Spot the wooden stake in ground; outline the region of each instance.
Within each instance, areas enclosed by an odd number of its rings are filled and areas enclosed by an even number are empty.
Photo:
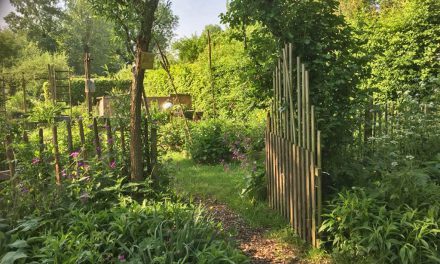
[[[54,124],[52,128],[53,138],[54,153],[55,167],[55,171],[56,183],[57,185],[61,185],[61,175],[60,158],[58,142],[57,126],[55,125]]]

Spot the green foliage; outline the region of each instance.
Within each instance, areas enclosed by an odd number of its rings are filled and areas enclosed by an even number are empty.
[[[224,124],[225,121],[221,120],[208,120],[206,121],[202,121],[196,124],[191,128],[192,143],[189,147],[189,152],[191,156],[196,162],[212,164],[213,163],[219,163],[220,161],[229,160],[232,158],[232,154],[226,141],[225,135]]]
[[[127,80],[123,80],[115,79],[101,77],[94,79],[96,89],[95,92],[95,96],[98,97],[106,95],[111,95],[113,88],[127,93],[130,89],[131,83],[131,79]],[[74,78],[71,80],[72,102],[75,104],[77,104],[85,101],[85,82],[83,78]],[[128,108],[124,109],[127,110]]]
[[[165,147],[172,151],[180,151],[184,150],[186,145],[185,126],[185,120],[181,118],[172,118],[171,121],[161,126],[161,141],[160,145]]]
[[[371,261],[378,263],[438,263],[440,259],[438,246],[440,233],[439,224],[440,220],[438,200],[430,200],[431,204],[422,203],[417,207],[412,207],[403,203],[389,204],[383,193],[377,194],[379,188],[375,190],[355,189],[342,193],[331,203],[330,210],[321,228],[328,236],[335,251],[350,257],[355,261],[363,261],[367,263]],[[417,177],[409,177],[410,183],[415,187],[424,188],[414,181],[420,179]],[[437,193],[439,188],[435,186]]]
[[[236,37],[246,42],[249,51],[254,57],[256,71],[260,73],[261,78],[265,80],[258,89],[260,95],[266,96],[270,95],[272,73],[275,62],[274,54],[279,54],[280,47],[287,43],[292,43],[294,48],[294,56],[300,56],[310,72],[310,89],[311,101],[315,106],[318,119],[318,126],[322,132],[324,145],[323,154],[323,159],[326,170],[331,170],[332,159],[338,157],[344,145],[350,143],[352,124],[350,120],[350,113],[355,95],[357,81],[355,72],[358,68],[353,53],[357,52],[351,37],[351,33],[342,16],[337,15],[337,1],[333,0],[319,1],[295,1],[279,0],[271,1],[257,0],[235,0],[230,2],[227,13],[222,16],[222,20],[229,23],[231,27],[238,31]],[[246,30],[248,26],[257,27],[257,31],[253,28]],[[261,61],[269,61],[272,63],[257,63]]]
[[[13,33],[12,31],[5,29],[0,29],[0,64],[4,67],[9,67],[13,65],[14,63],[14,59],[18,57],[20,51],[23,47],[24,38],[23,37]]]
[[[66,263],[88,262],[93,263],[125,262],[138,263],[188,263],[247,263],[247,258],[225,241],[217,231],[216,226],[200,209],[178,203],[164,202],[153,203],[145,201],[141,205],[128,199],[109,209],[98,211],[86,211],[78,209],[59,209],[41,217],[29,217],[19,222],[15,228],[2,223],[0,242],[0,256],[4,256],[1,263],[13,263],[13,259],[24,259],[28,262],[36,261],[40,262],[55,261]]]
[[[246,118],[249,112],[260,106],[259,101],[255,99],[254,95],[256,94],[255,87],[249,79],[254,78],[245,71],[249,68],[250,61],[247,57],[241,43],[230,39],[231,32],[217,32],[213,29],[212,38],[212,79],[213,83],[211,87],[211,81],[208,58],[208,49],[206,37],[206,33],[198,38],[193,40],[203,44],[196,60],[191,63],[183,63],[181,62],[171,65],[171,71],[178,93],[187,93],[191,94],[193,102],[193,106],[195,110],[204,112],[204,117],[217,116],[224,118],[234,117],[239,118]],[[163,95],[168,95],[174,92],[171,86],[165,71],[161,69],[148,72],[145,81],[145,87],[149,87],[148,92],[148,96]],[[190,52],[181,47],[177,52]]]
[[[55,52],[57,48],[56,36],[62,32],[62,24],[61,22],[65,16],[62,10],[59,0],[28,0],[24,1],[18,0],[10,0],[11,3],[15,10],[6,16],[5,20],[8,24],[10,29],[16,32],[21,31],[26,33],[30,40],[37,42],[39,47],[44,51]]]
[[[90,72],[102,75],[105,69],[107,72],[114,72],[118,70],[121,62],[120,57],[121,50],[124,47],[115,41],[113,29],[113,24],[103,18],[94,15],[90,4],[85,0],[69,0],[67,3],[66,17],[63,26],[63,32],[57,39],[61,50],[65,51],[68,58],[69,64],[73,69],[76,74],[80,75],[84,74],[84,51],[91,53],[92,60]]]
[[[367,37],[363,45],[369,60],[366,67],[370,74],[366,76],[365,84],[380,91],[383,97],[395,99],[407,91],[418,98],[423,98],[433,93],[438,84],[438,80],[440,76],[440,64],[438,57],[440,50],[438,43],[440,39],[440,3],[435,0],[410,0],[406,1],[390,1],[391,5],[381,0],[380,10],[364,23],[358,26],[362,38]]]

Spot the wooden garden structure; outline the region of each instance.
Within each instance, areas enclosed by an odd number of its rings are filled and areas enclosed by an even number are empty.
[[[266,133],[266,172],[268,179],[268,193],[270,206],[279,212],[289,220],[291,225],[299,236],[314,246],[318,246],[317,231],[321,221],[322,200],[321,187],[321,139],[320,132],[317,128],[315,117],[315,108],[310,102],[309,73],[299,57],[293,62],[292,45],[286,45],[282,51],[282,55],[279,59],[273,75],[273,85],[274,97],[270,113],[268,115]]]

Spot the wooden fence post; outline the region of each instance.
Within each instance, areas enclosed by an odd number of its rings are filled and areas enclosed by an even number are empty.
[[[44,140],[44,133],[43,135],[44,131],[43,128],[39,128],[39,156],[40,162],[43,162],[44,157],[43,155],[45,147]]]
[[[52,129],[53,137],[54,154],[55,168],[56,185],[61,185],[61,175],[60,158],[58,142],[57,126],[55,125],[53,125]]]
[[[110,118],[107,118],[106,121],[107,142],[107,143],[109,155],[109,163],[110,165],[115,161],[113,153],[113,143],[114,145],[113,139],[111,123]]]
[[[66,121],[67,139],[67,145],[69,156],[69,160],[71,163],[73,159],[71,155],[71,154],[73,151],[73,145],[72,132],[71,121],[70,119]]]
[[[94,143],[96,154],[99,160],[101,158],[101,154],[102,154],[100,141],[97,120],[96,118],[93,118],[93,123],[94,139]]]

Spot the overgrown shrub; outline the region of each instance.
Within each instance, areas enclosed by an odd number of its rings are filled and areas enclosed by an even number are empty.
[[[264,147],[264,126],[259,122],[251,120],[249,122],[223,119],[212,119],[205,120],[192,124],[191,132],[192,142],[188,147],[189,153],[196,162],[212,164],[212,163],[227,162],[234,160],[242,161],[246,155],[254,155]]]

